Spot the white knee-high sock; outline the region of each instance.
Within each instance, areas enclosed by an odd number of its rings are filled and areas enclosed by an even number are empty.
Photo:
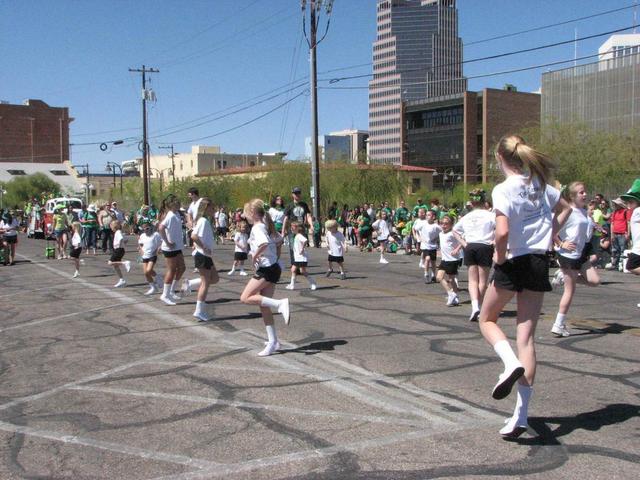
[[[479,300],[471,300],[472,311],[479,311],[480,309],[479,304]]]
[[[268,337],[268,342],[271,344],[278,342],[275,327],[272,325],[267,325],[266,328],[267,333]]]
[[[291,275],[290,284],[293,285],[295,284],[296,275],[295,273]]]
[[[197,300],[196,303],[196,313],[201,313],[205,311],[206,307],[205,305],[206,305],[204,301],[201,301]]]
[[[518,359],[507,340],[501,340],[494,345],[494,349],[501,359],[505,365],[505,369],[511,369],[521,365]]]
[[[173,280],[171,284],[170,285],[170,294],[173,295],[176,289],[176,280]]]
[[[171,293],[171,284],[169,283],[164,283],[163,286],[163,294],[161,294],[165,297],[168,297]]]
[[[563,313],[558,312],[555,320],[554,326],[562,327],[565,325],[566,319],[566,314],[561,314]]]
[[[263,296],[261,302],[261,306],[277,309],[280,305],[281,300],[272,298],[266,297]]]

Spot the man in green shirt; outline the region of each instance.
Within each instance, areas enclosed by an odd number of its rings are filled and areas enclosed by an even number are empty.
[[[422,207],[426,211],[429,209],[422,199],[418,199],[416,205],[413,209],[412,214],[413,219],[418,218],[418,212]]]

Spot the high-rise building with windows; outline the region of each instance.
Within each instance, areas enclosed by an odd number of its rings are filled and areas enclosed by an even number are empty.
[[[458,35],[458,18],[455,0],[377,0],[377,36],[373,46],[373,78],[369,84],[369,155],[371,163],[386,164],[406,164],[403,112],[405,102],[463,93],[466,89],[466,81],[462,75],[462,42]]]

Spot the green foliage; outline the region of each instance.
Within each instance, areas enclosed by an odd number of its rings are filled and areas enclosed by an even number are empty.
[[[557,178],[560,183],[565,184],[577,180],[585,181],[589,194],[602,193],[609,198],[617,196],[629,187],[640,171],[640,130],[637,129],[623,134],[596,131],[583,124],[577,123],[563,124],[552,122],[542,128],[529,128],[520,134],[538,149],[553,158],[558,163]]]
[[[52,180],[43,173],[37,173],[30,175],[18,177],[4,184],[3,187],[7,192],[3,197],[3,205],[6,206],[22,208],[26,202],[34,197],[39,198],[44,194],[53,193],[57,195],[61,189],[60,185]]]

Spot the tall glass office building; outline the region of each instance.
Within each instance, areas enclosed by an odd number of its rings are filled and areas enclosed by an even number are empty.
[[[455,0],[377,0],[377,37],[373,45],[373,78],[369,84],[369,156],[371,163],[386,164],[404,164],[406,158],[404,146],[403,106],[405,102],[463,93],[466,89],[466,81],[462,75],[462,42],[458,35],[458,18]]]

